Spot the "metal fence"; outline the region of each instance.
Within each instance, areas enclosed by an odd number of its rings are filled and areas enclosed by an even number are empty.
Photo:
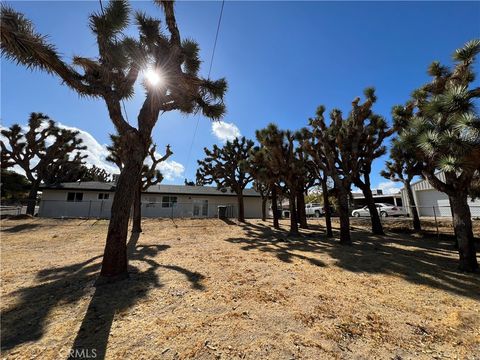
[[[141,204],[142,217],[151,218],[213,218],[218,217],[219,211],[219,207],[225,207],[224,213],[226,218],[232,218],[237,216],[237,204],[231,203],[223,203],[205,200],[193,200],[189,202],[149,202],[143,201]],[[53,200],[42,200],[36,205],[35,212],[39,217],[56,218],[88,218],[109,219],[111,214],[112,199],[107,200],[89,200],[75,201]],[[27,207],[27,203],[10,206],[2,206],[1,211],[1,216],[25,214]]]
[[[437,236],[444,235],[455,235],[452,216],[451,207],[447,205],[443,206],[440,206],[416,206],[419,217],[422,230],[425,231],[436,234]],[[383,225],[390,230],[413,230],[413,222],[412,211],[413,207],[408,207],[410,209],[404,208],[408,213],[408,217],[382,217],[381,220]],[[471,219],[472,217],[474,236],[480,236],[480,206],[474,206],[470,205]]]

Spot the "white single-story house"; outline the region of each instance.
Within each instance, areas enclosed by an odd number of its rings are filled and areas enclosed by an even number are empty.
[[[227,217],[236,217],[238,209],[236,193],[226,189],[219,190],[215,187],[201,186],[167,185],[154,185],[141,194],[142,212],[142,217],[176,217],[197,218],[218,217],[218,206],[227,206]],[[113,199],[115,195],[115,182],[72,182],[51,186],[43,186],[38,215],[41,217],[60,218],[110,218],[110,212]],[[262,213],[261,206],[261,195],[252,189],[244,189],[244,206],[246,218],[261,218]]]
[[[430,216],[451,217],[452,215],[448,195],[435,189],[425,178],[411,184],[415,202],[418,210],[419,216]],[[472,217],[480,217],[480,199],[475,200],[469,199],[469,204]],[[402,187],[401,192],[402,199],[405,209],[411,212],[406,189]],[[442,181],[445,181],[445,175],[442,171],[435,175]]]

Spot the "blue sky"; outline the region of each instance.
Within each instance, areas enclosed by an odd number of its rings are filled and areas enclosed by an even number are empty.
[[[434,59],[450,65],[452,52],[469,40],[480,36],[480,2],[234,2],[226,1],[211,77],[226,77],[230,86],[225,100],[228,112],[223,121],[237,125],[242,135],[253,138],[255,130],[273,121],[283,128],[296,129],[306,125],[318,105],[324,104],[328,111],[335,107],[348,111],[352,99],[361,94],[365,87],[374,86],[377,90],[378,101],[374,110],[390,120],[391,106],[407,101],[412,90],[428,80],[426,68]],[[82,98],[61,84],[56,77],[37,71],[29,71],[1,58],[1,120],[3,126],[26,122],[29,113],[33,111],[45,113],[66,126],[76,127],[89,133],[102,145],[108,143],[108,135],[114,131],[102,101]],[[98,1],[78,2],[54,1],[49,2],[9,2],[13,7],[22,12],[34,22],[38,31],[49,36],[51,41],[68,60],[74,55],[96,56],[95,40],[88,28],[88,14],[99,9]],[[174,152],[172,167],[164,169],[172,174],[164,183],[183,183],[183,177],[194,179],[196,160],[203,156],[203,147],[222,142],[212,131],[212,122],[200,116],[185,116],[174,112],[160,117],[152,137],[161,150],[169,142]],[[203,63],[201,73],[207,75],[221,2],[177,2],[176,7],[178,25],[183,37],[193,38],[200,44]],[[134,122],[143,98],[143,92],[139,86],[136,96],[126,104],[129,120]],[[385,157],[375,161],[372,173],[372,184],[378,185],[387,181],[378,175],[385,161]],[[131,6],[161,16],[159,10],[149,2],[133,2]],[[189,152],[197,119],[199,124],[189,159]],[[102,160],[101,148],[93,154]],[[180,163],[186,169],[182,175]]]

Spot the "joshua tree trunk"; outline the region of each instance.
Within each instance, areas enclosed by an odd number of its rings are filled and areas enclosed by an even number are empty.
[[[298,221],[300,225],[300,228],[308,229],[307,219],[306,215],[305,206],[305,200],[304,196],[303,191],[299,190],[296,195],[297,199],[297,207]]]
[[[277,194],[277,190],[275,184],[272,188],[272,193],[271,197],[272,203],[273,221],[273,225],[275,229],[279,229],[279,220],[278,211]]]
[[[39,181],[34,181],[32,183],[27,202],[27,207],[26,214],[34,216],[35,214],[35,209],[37,197],[37,195],[40,183]]]
[[[140,148],[132,145],[133,150],[128,152],[129,158],[124,160],[124,165],[117,182],[115,195],[113,201],[111,211],[111,218],[109,224],[101,271],[101,276],[108,281],[113,281],[123,279],[128,277],[127,243],[128,223],[130,213],[144,160],[145,154],[138,150]]]
[[[133,216],[132,233],[138,233],[142,232],[141,223],[141,196],[142,184],[141,179],[139,179],[136,187],[134,199],[133,212]]]
[[[370,214],[371,219],[372,233],[378,235],[384,235],[384,233],[380,218],[374,200],[370,187],[369,181],[360,186],[365,197]],[[357,184],[357,186],[359,185],[361,184]]]
[[[421,231],[421,225],[419,217],[418,212],[414,198],[413,192],[409,181],[405,181],[404,184],[407,191],[407,195],[410,206],[411,212],[413,219],[413,227],[415,231]]]
[[[333,237],[332,225],[331,222],[331,210],[328,195],[328,190],[327,183],[326,179],[322,179],[321,184],[322,182],[322,191],[324,207],[325,220],[326,224],[326,234],[327,238],[329,238]]]
[[[348,200],[348,193],[343,189],[338,189],[337,194],[338,203],[339,207],[340,227],[340,243],[346,245],[351,245],[352,241],[351,242],[350,231],[349,215]]]
[[[296,191],[290,190],[289,200],[290,220],[290,231],[289,233],[293,235],[297,235],[299,231],[298,232],[297,212],[295,203],[296,199],[295,192]]]
[[[262,197],[262,221],[266,221],[266,207],[267,199],[269,199],[265,196],[266,197]]]
[[[463,271],[474,272],[479,268],[476,256],[476,252],[473,235],[470,209],[468,205],[468,200],[467,193],[461,192],[449,197],[453,211],[453,223],[458,243],[458,248],[460,259],[459,269]]]
[[[241,192],[237,193],[238,207],[238,221],[241,222],[245,222],[244,209],[244,204],[243,193],[240,191]]]

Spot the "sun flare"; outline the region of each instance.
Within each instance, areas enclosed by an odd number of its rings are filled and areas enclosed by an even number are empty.
[[[150,85],[155,86],[159,86],[162,82],[162,77],[158,70],[152,69],[154,68],[148,68],[144,73],[145,79],[148,81]]]

